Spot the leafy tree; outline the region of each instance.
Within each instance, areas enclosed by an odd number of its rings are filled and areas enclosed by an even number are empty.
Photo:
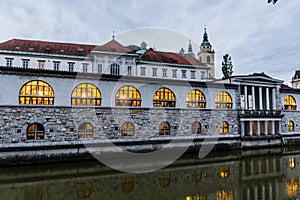
[[[232,76],[233,72],[233,67],[231,59],[232,58],[228,55],[230,54],[226,54],[223,56],[222,67],[222,71],[225,79],[226,78],[230,78]]]
[[[271,3],[275,4],[278,0],[268,0],[267,3]]]

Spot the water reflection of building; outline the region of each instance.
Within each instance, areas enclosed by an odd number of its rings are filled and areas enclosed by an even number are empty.
[[[96,164],[86,165],[76,167],[70,166],[64,168],[53,166],[53,168],[45,169],[45,167],[37,166],[35,171],[30,170],[30,167],[18,170],[17,172],[1,169],[0,174],[2,178],[0,190],[0,198],[3,199],[8,195],[13,199],[107,199],[118,199],[121,197],[124,199],[170,199],[203,200],[215,199],[220,200],[258,200],[263,199],[267,200],[297,198],[299,197],[300,159],[300,155],[295,154],[293,155],[287,154],[286,156],[274,155],[254,157],[241,155],[220,161],[220,157],[215,157],[214,162],[211,157],[198,162],[187,160],[181,161],[171,166],[160,171],[144,174],[131,174],[117,173],[105,167],[100,167]]]

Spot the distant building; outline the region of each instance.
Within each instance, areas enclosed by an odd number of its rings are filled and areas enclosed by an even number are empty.
[[[299,89],[300,89],[300,70],[297,70],[292,78],[291,84],[292,82],[292,88]]]

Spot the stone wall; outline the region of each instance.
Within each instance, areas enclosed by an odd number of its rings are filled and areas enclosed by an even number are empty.
[[[126,122],[132,122],[135,127],[135,136],[126,138],[127,140],[136,139],[163,137],[159,135],[159,125],[163,122],[168,122],[171,126],[171,133],[170,138],[174,135],[185,136],[191,135],[192,122],[200,122],[202,134],[213,136],[219,136],[219,130],[221,122],[226,121],[229,123],[229,131],[228,135],[238,135],[238,124],[237,111],[233,110],[215,109],[186,109],[152,108],[108,108],[80,107],[30,106],[4,106],[0,107],[0,141],[3,143],[24,143],[74,141],[78,141],[78,128],[81,123],[88,122],[92,124],[94,129],[93,139],[116,139],[121,138],[121,126]],[[45,139],[40,141],[27,140],[27,127],[33,123],[39,123],[43,125],[45,129]]]

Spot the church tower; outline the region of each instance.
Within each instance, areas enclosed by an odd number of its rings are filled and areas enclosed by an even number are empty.
[[[212,50],[212,46],[210,43],[208,39],[208,35],[206,29],[206,28],[204,29],[203,40],[200,46],[200,50],[198,54],[198,57],[201,62],[205,64],[212,69],[209,70],[208,78],[215,78],[215,53],[213,49]]]

